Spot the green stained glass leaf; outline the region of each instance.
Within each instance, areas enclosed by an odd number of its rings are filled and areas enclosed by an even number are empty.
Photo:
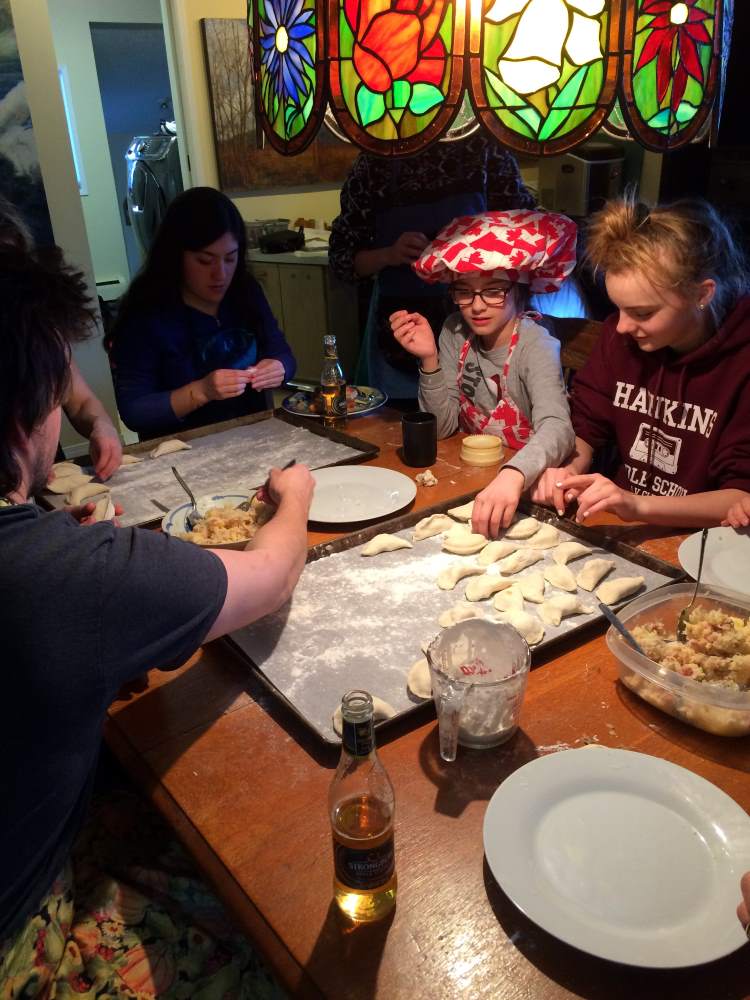
[[[410,111],[416,115],[423,114],[444,101],[444,96],[440,89],[434,85],[425,83],[418,83],[413,86],[412,91],[411,98],[408,105]]]
[[[676,111],[673,115],[668,107],[654,115],[647,123],[650,127],[656,130],[663,131],[676,121],[680,126],[684,126],[687,122],[691,121],[699,109],[689,103],[682,101]]]
[[[570,115],[570,109],[557,109],[550,111],[545,120],[543,126],[539,132],[539,141],[545,141],[553,137],[559,128],[563,125]]]
[[[397,109],[405,109],[409,103],[411,92],[411,84],[405,80],[398,80],[394,82],[392,89],[393,93],[393,107]]]
[[[588,72],[589,66],[584,66],[579,69],[570,79],[558,94],[551,105],[550,110],[569,110],[575,106],[585,82]]]
[[[361,123],[365,127],[382,118],[385,112],[385,102],[382,94],[370,91],[367,87],[362,84],[358,87],[356,97],[357,108]]]
[[[532,107],[526,107],[517,111],[518,116],[526,122],[531,128],[536,136],[543,118],[536,109]]]
[[[536,133],[522,120],[518,116],[514,111],[505,110],[498,112],[498,117],[505,126],[517,134],[521,135],[536,141]]]
[[[500,99],[504,106],[511,108],[522,107],[526,106],[524,100],[520,97],[501,80],[499,76],[490,70],[485,68],[485,74],[492,88]]]

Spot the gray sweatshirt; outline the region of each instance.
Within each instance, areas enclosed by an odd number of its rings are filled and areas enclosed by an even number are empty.
[[[521,320],[518,342],[511,358],[507,381],[508,391],[514,403],[532,424],[533,434],[525,446],[513,455],[508,465],[522,472],[527,489],[547,467],[560,466],[573,449],[575,440],[561,371],[559,342],[532,319],[526,317]],[[497,406],[497,386],[490,376],[501,373],[508,354],[508,345],[485,351],[478,337],[473,337],[458,311],[446,320],[439,339],[440,370],[431,374],[420,373],[418,395],[421,408],[436,415],[438,436],[442,439],[454,433],[459,427],[459,389],[457,377],[459,355],[467,336],[472,338],[463,368],[461,390],[481,412],[489,415]],[[493,422],[489,423],[484,433],[493,433]]]

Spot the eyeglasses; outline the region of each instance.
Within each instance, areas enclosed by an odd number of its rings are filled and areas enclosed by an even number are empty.
[[[503,306],[512,286],[501,287],[497,287],[491,287],[476,291],[464,288],[452,287],[450,292],[452,300],[458,306],[464,307],[473,305],[475,297],[478,295],[484,304],[491,307]]]

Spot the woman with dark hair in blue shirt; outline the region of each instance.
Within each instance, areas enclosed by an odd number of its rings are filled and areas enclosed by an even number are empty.
[[[113,331],[105,342],[112,367],[117,404],[123,421],[144,439],[239,417],[268,408],[270,391],[292,377],[297,364],[259,285],[248,273],[245,265],[246,237],[243,219],[231,200],[213,188],[201,187],[185,191],[170,204],[141,272],[134,279],[121,304]]]

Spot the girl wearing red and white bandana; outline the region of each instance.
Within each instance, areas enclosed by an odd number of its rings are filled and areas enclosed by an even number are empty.
[[[549,465],[558,464],[551,456],[568,456],[574,438],[560,365],[560,343],[538,323],[539,315],[525,311],[530,293],[556,292],[575,266],[576,226],[564,216],[538,211],[516,210],[457,218],[442,230],[412,267],[427,282],[448,282],[458,311],[447,319],[439,336],[439,354],[431,327],[422,315],[401,310],[390,316],[394,337],[420,361],[419,400],[422,408],[437,415],[439,437],[448,437],[458,429],[470,434],[492,434],[517,451],[489,486],[476,497],[472,521],[473,529],[491,538],[510,525],[520,497]]]

